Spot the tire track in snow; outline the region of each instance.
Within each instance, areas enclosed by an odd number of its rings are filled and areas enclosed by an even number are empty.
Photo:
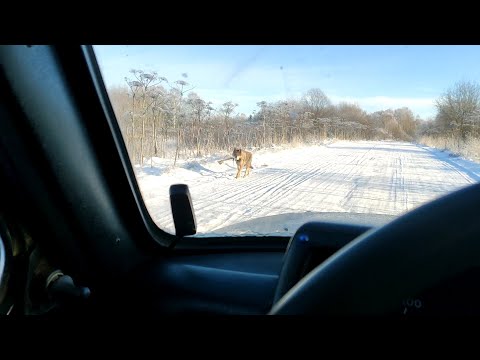
[[[261,213],[267,211],[272,214],[272,205],[275,205],[277,212],[281,209],[291,211],[291,208],[284,207],[280,204],[279,200],[289,188],[297,183],[306,181],[302,179],[309,178],[317,169],[306,171],[312,168],[312,164],[316,161],[310,160],[291,169],[270,175],[266,175],[263,179],[260,175],[256,181],[250,182],[254,186],[248,186],[249,197],[244,197],[242,193],[235,193],[225,198],[225,196],[212,198],[208,205],[203,207],[198,211],[207,211],[217,207],[224,207],[226,201],[231,202],[237,200],[236,207],[249,206],[241,214],[231,215],[225,215],[229,220],[233,220],[242,221],[261,216]],[[222,214],[229,214],[229,211],[222,211]],[[301,175],[299,179],[299,174],[303,174],[307,171],[308,175]]]

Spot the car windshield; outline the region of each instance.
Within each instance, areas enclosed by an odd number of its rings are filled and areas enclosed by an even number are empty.
[[[480,46],[379,46],[259,46],[241,45],[237,46],[175,45],[168,46],[96,45],[94,51],[146,206],[152,218],[162,230],[175,234],[169,198],[169,185],[181,183],[189,186],[197,223],[197,236],[226,235],[292,235],[302,223],[312,220],[323,220],[355,223],[382,224],[429,201],[478,181],[480,177]]]

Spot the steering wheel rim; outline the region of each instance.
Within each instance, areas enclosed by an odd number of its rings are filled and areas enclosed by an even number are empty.
[[[480,266],[480,220],[479,208],[480,200],[480,184],[474,184],[437,199],[403,215],[382,227],[363,234],[341,249],[313,270],[288,291],[270,310],[269,315],[308,314],[349,316],[378,315],[388,314],[399,308],[403,299],[407,296],[418,293],[472,267]]]

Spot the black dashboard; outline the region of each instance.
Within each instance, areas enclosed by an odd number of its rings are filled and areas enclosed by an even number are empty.
[[[373,231],[373,227],[322,222],[310,222],[300,227],[291,239],[281,247],[269,250],[255,250],[251,248],[233,253],[229,250],[220,249],[213,253],[200,253],[196,251],[178,250],[160,261],[155,260],[145,267],[140,267],[132,276],[130,304],[136,304],[136,312],[171,314],[267,314],[275,303],[313,269],[328,260],[329,257],[361,235],[369,231]],[[480,273],[479,269],[472,269],[419,294],[408,294],[400,302],[392,315],[404,317],[419,316],[449,316],[476,315],[480,314],[480,287],[478,283]],[[202,243],[207,243],[207,239],[193,239]]]

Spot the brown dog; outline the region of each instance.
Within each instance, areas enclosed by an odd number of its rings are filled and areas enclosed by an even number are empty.
[[[242,170],[244,166],[246,169],[243,177],[249,175],[250,169],[254,167],[251,166],[252,158],[252,153],[245,150],[243,150],[239,148],[234,148],[233,153],[233,157],[236,162],[237,166],[237,172],[236,177],[237,179],[240,175]]]

